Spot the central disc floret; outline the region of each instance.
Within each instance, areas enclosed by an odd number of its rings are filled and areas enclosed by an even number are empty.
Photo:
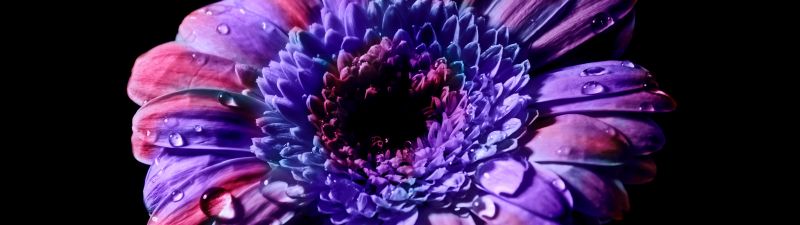
[[[427,135],[427,123],[441,120],[441,110],[439,97],[444,89],[448,89],[446,83],[453,77],[453,73],[447,66],[446,60],[442,58],[433,62],[427,52],[416,53],[412,52],[405,41],[393,43],[387,37],[360,55],[354,56],[343,51],[338,56],[337,63],[339,74],[325,73],[323,88],[319,96],[312,96],[311,102],[323,110],[317,110],[311,117],[311,121],[317,128],[324,147],[331,152],[331,157],[335,162],[360,174],[371,176],[397,175],[402,178],[411,175],[414,152],[414,141],[419,137]]]

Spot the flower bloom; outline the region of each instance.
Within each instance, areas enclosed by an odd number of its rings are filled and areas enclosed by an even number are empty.
[[[629,206],[623,183],[642,183],[651,180],[656,171],[649,154],[663,146],[663,133],[647,115],[674,110],[674,101],[659,90],[649,71],[628,61],[605,61],[584,63],[548,71],[539,69],[555,63],[575,63],[564,54],[583,52],[576,47],[599,34],[612,35],[616,41],[610,58],[619,53],[629,39],[633,1],[559,1],[337,0],[227,0],[204,7],[185,17],[176,41],[160,45],[137,59],[128,88],[129,97],[143,107],[134,115],[132,142],[136,159],[151,165],[144,188],[145,203],[151,213],[151,224],[195,224],[213,222],[224,224],[482,224],[592,224],[620,218]]]

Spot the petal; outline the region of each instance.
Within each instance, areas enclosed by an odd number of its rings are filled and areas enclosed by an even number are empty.
[[[566,183],[574,199],[574,209],[579,212],[598,219],[621,219],[624,212],[629,209],[628,195],[620,181],[609,177],[604,176],[599,174],[600,171],[593,171],[588,167],[554,164],[547,164],[542,166],[547,168],[559,175]]]
[[[602,121],[607,124],[612,126],[624,135],[630,144],[633,155],[646,155],[661,149],[665,142],[665,137],[660,127],[652,119],[647,116],[641,115],[605,115],[599,114],[597,115],[593,115],[593,117]]]
[[[227,209],[225,216],[231,223],[244,224],[260,224],[288,216],[291,208],[275,203],[264,197],[259,191],[262,181],[269,171],[269,167],[262,161],[250,156],[235,156],[202,152],[184,149],[167,149],[158,158],[159,163],[151,167],[144,190],[145,203],[152,212],[149,224],[199,224],[209,219],[207,215],[203,212],[201,202],[204,194],[208,194],[210,190],[221,190],[224,195],[230,194],[230,204],[222,205],[206,202],[213,206],[217,206]]]
[[[598,120],[588,116],[577,114],[567,114],[558,116],[550,120],[542,121],[534,125],[536,131],[532,138],[525,146],[531,150],[530,161],[541,163],[563,163],[611,166],[621,165],[624,161],[624,151],[628,148],[628,144],[624,137],[612,127]]]
[[[571,197],[563,186],[563,181],[557,176],[551,172],[543,169],[539,170],[530,167],[524,159],[518,160],[508,157],[488,161],[480,166],[476,174],[482,187],[486,189],[495,196],[524,210],[526,210],[544,218],[555,219],[562,218],[567,210],[572,203]],[[520,179],[521,183],[514,183],[515,179]],[[498,189],[498,187],[507,187],[503,189]]]
[[[444,211],[428,210],[424,210],[420,212],[420,219],[419,223],[425,225],[474,225],[476,224],[474,220],[471,215],[467,215],[466,217],[462,217],[458,215],[448,212]]]
[[[488,16],[488,25],[509,27],[522,43],[529,43],[529,50],[532,66],[536,68],[568,52],[598,34],[606,30],[628,14],[632,10],[635,0],[614,0],[610,1],[592,0],[578,0],[574,1],[562,0],[535,1],[517,0],[496,0],[494,1],[465,1],[464,4],[474,6],[475,12]]]
[[[541,104],[535,104],[532,107],[539,111],[541,116],[551,116],[572,113],[605,112],[630,112],[653,113],[669,112],[675,110],[676,104],[670,96],[661,91],[643,90],[639,91],[610,96],[605,96],[601,98],[583,100],[567,101],[557,101]]]
[[[595,98],[657,86],[655,81],[647,71],[626,61],[603,61],[601,62],[588,63],[564,68],[542,74],[535,76],[531,80],[532,90],[531,95],[537,104],[543,104],[554,101],[560,101]]]
[[[237,93],[249,87],[254,87],[255,75],[251,73],[242,65],[238,66],[232,61],[219,57],[197,52],[183,45],[173,42],[168,42],[152,49],[138,58],[134,65],[128,87],[128,94],[133,101],[141,105],[147,101],[159,96],[181,90],[193,88],[210,88],[224,90]]]
[[[493,195],[485,195],[476,200],[482,202],[481,204],[491,206],[483,206],[480,208],[493,208],[494,212],[476,212],[475,209],[479,207],[473,207],[473,213],[477,214],[482,219],[488,224],[495,225],[526,225],[530,224],[543,225],[558,225],[562,223],[539,216],[518,206]]]
[[[655,162],[651,157],[647,156],[639,156],[627,162],[622,169],[622,173],[620,177],[621,181],[627,184],[642,184],[650,182],[655,178],[656,172],[656,166]]]
[[[283,48],[288,40],[286,31],[296,26],[305,28],[318,11],[312,1],[287,1],[273,0],[267,1],[245,0],[235,1],[231,0],[215,3],[190,13],[183,21],[179,28],[178,41],[202,52],[227,58],[235,61],[254,65],[263,66],[276,57],[279,50]]]
[[[134,154],[140,162],[150,164],[160,149],[153,146],[229,150],[243,152],[249,152],[249,147],[252,143],[251,138],[262,134],[255,124],[255,117],[260,111],[248,106],[260,103],[252,98],[222,91],[207,89],[191,89],[177,92],[154,99],[139,110],[133,118],[133,132]],[[236,99],[231,100],[224,96]]]

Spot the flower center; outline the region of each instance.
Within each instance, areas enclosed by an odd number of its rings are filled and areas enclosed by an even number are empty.
[[[324,109],[314,112],[311,121],[318,129],[318,133],[325,148],[331,152],[331,157],[337,163],[365,175],[377,175],[396,174],[407,178],[413,171],[413,140],[426,134],[428,121],[441,121],[441,107],[437,107],[438,97],[446,87],[446,82],[453,77],[453,72],[447,68],[446,60],[440,59],[432,64],[427,53],[412,53],[404,42],[394,44],[385,37],[380,43],[370,46],[369,50],[359,56],[353,56],[342,51],[338,58],[339,74],[326,73],[324,77],[324,85],[320,96],[311,97]]]

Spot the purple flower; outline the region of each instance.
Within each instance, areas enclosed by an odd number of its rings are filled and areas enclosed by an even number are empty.
[[[406,1],[355,0],[293,1],[232,0],[219,2],[191,13],[183,22],[176,42],[165,43],[138,58],[128,88],[130,98],[142,106],[134,118],[132,142],[137,159],[152,166],[145,182],[145,200],[153,224],[195,224],[211,221],[227,224],[301,223],[366,224],[590,224],[621,218],[628,205],[623,183],[645,183],[654,177],[655,167],[648,155],[663,146],[663,134],[647,114],[674,110],[672,98],[661,92],[648,71],[628,61],[605,61],[581,64],[544,73],[540,69],[596,35],[613,31],[623,49],[631,29],[610,29],[632,25],[632,1],[450,1],[428,0]]]

